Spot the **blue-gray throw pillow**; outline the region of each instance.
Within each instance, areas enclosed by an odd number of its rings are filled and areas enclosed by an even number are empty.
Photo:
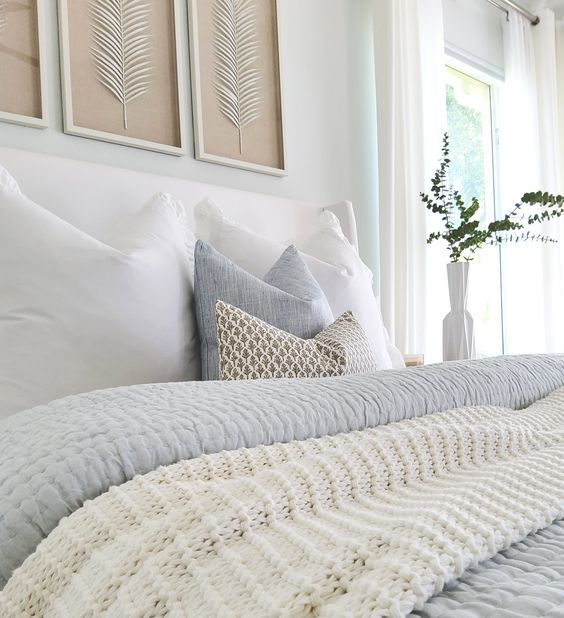
[[[333,316],[326,297],[294,246],[288,247],[262,280],[248,273],[200,239],[195,246],[195,259],[194,288],[197,321],[201,344],[202,380],[219,380],[219,358],[215,309],[218,299],[234,306],[278,328],[304,339],[312,338],[334,321]]]

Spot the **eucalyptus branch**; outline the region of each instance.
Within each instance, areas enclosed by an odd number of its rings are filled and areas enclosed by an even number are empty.
[[[446,242],[451,262],[471,261],[478,250],[485,246],[494,246],[506,243],[528,242],[555,243],[555,239],[546,235],[525,230],[526,225],[533,225],[561,217],[564,213],[564,196],[540,191],[525,194],[504,217],[491,221],[484,227],[480,227],[479,212],[481,207],[478,198],[472,197],[470,205],[466,205],[460,193],[449,183],[448,174],[451,162],[449,157],[450,149],[448,134],[443,135],[442,156],[439,166],[431,181],[431,194],[421,193],[420,197],[426,208],[433,213],[440,215],[444,226],[442,231],[432,232],[427,239],[428,244],[441,240]],[[541,212],[534,212],[527,215],[524,211],[525,207],[541,208]]]
[[[555,243],[559,242],[555,239],[546,235],[532,233],[528,231],[521,234],[489,238],[486,244],[491,245],[497,245],[512,242],[516,243],[522,241],[539,242],[548,244],[551,243]]]

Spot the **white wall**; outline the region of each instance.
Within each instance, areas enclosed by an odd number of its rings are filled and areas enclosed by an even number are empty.
[[[464,55],[466,60],[473,59],[476,66],[502,78],[504,71],[503,44],[503,32],[502,27],[503,21],[506,17],[505,13],[489,3],[485,0],[443,0],[445,42],[447,49],[451,52],[461,51]]]
[[[374,268],[377,246],[373,241],[377,232],[373,182],[360,179],[359,170],[371,172],[376,183],[376,162],[370,151],[376,147],[374,119],[370,117],[371,107],[356,90],[371,89],[364,79],[372,53],[368,48],[368,64],[362,61],[362,54],[366,51],[371,24],[361,17],[368,0],[283,0],[278,3],[281,26],[281,51],[286,113],[286,148],[288,177],[282,179],[197,161],[191,155],[180,158],[86,139],[63,134],[59,69],[56,0],[47,0],[48,86],[48,99],[52,126],[44,131],[0,123],[0,145],[15,147],[150,172],[186,178],[253,191],[328,203],[350,198],[355,202],[361,235],[361,250]],[[186,24],[183,51],[188,54],[186,5],[182,3],[181,20]],[[188,144],[192,148],[191,107],[184,110],[189,125]]]

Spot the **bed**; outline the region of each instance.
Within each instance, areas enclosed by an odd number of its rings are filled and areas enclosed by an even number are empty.
[[[560,616],[564,614],[564,355],[538,355],[477,360],[327,378],[230,381],[186,381],[130,385],[75,394],[0,419],[0,614],[4,616],[427,616]],[[234,214],[265,234],[272,228],[263,214],[267,202],[280,241],[313,223],[323,206],[272,198],[0,148],[0,161],[21,178],[26,190],[90,232],[104,236],[129,208],[155,191],[172,191],[187,203],[208,195],[229,199]],[[340,225],[352,243],[357,242],[351,205],[339,208]],[[85,183],[93,187],[79,212],[65,196],[84,192]],[[67,177],[71,186],[39,185],[39,169],[45,177]]]

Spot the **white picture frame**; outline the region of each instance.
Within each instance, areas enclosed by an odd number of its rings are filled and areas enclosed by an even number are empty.
[[[194,144],[195,157],[197,160],[280,177],[288,176],[287,168],[285,122],[283,82],[284,84],[282,60],[279,47],[280,43],[280,23],[277,0],[275,0],[278,65],[279,77],[281,153],[282,163],[281,167],[273,167],[240,160],[214,154],[206,151],[205,144],[204,124],[202,114],[203,107],[201,81],[202,77],[200,67],[200,39],[198,24],[198,0],[187,0],[188,8],[191,80]]]
[[[64,132],[68,134],[176,156],[183,156],[187,154],[186,131],[186,90],[185,77],[187,73],[187,65],[182,45],[183,35],[183,22],[180,7],[182,0],[173,0],[176,67],[176,82],[178,98],[179,146],[175,146],[122,135],[100,130],[79,126],[75,123],[73,110],[69,36],[68,7],[70,0],[58,0],[60,56],[61,80],[63,110]]]
[[[45,25],[45,2],[48,0],[37,0],[37,23],[39,58],[39,81],[41,104],[41,117],[37,117],[14,113],[0,110],[0,121],[23,126],[35,128],[44,129],[49,126],[49,113],[47,100],[48,86],[47,88],[46,48]]]

